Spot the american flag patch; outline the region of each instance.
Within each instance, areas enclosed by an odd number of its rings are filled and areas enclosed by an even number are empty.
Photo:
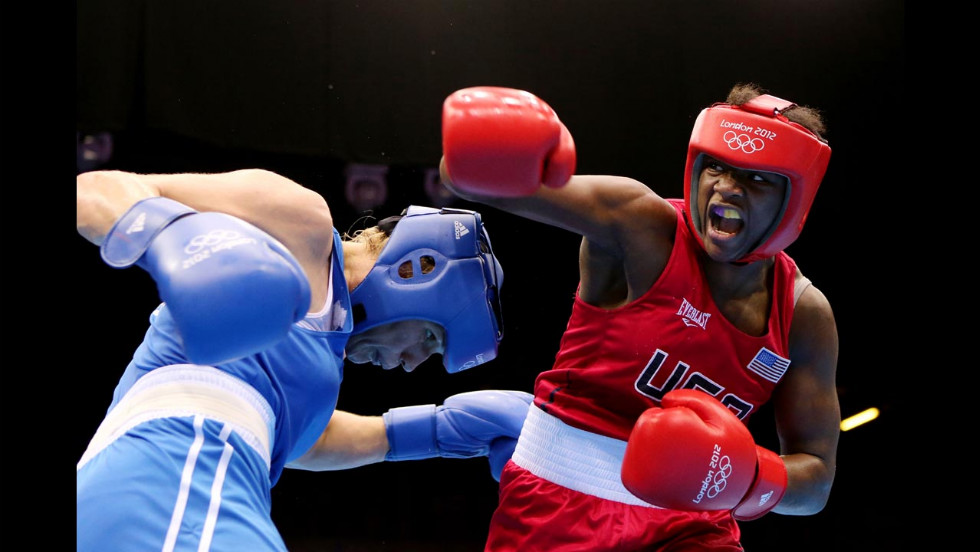
[[[772,382],[777,383],[785,373],[790,364],[790,360],[779,356],[763,346],[748,365],[749,370]]]

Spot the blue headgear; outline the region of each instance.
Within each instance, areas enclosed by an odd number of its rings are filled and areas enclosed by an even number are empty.
[[[440,324],[446,331],[443,360],[447,372],[452,373],[484,363],[496,357],[503,329],[499,294],[504,272],[492,251],[489,238],[478,212],[460,209],[410,206],[399,217],[377,261],[363,281],[351,293],[355,334],[380,325],[402,320],[423,319]],[[423,272],[422,260],[426,256],[435,266]],[[398,271],[403,264],[410,264],[412,270]],[[387,219],[378,226],[386,227]]]

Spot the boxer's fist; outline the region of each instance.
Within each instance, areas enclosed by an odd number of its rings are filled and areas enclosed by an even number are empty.
[[[156,197],[137,202],[112,226],[101,247],[101,254],[106,263],[119,269],[136,264],[151,274],[177,326],[188,360],[200,364],[218,364],[262,351],[285,337],[293,323],[302,319],[309,310],[311,293],[308,281],[298,262],[282,244],[260,229],[240,219],[221,213],[199,213],[180,203],[163,197]]]
[[[684,389],[669,392],[662,401],[662,408],[650,408],[639,417],[628,440],[621,475],[624,486],[637,497],[653,505],[671,509],[691,511],[732,510],[737,519],[754,519],[770,511],[785,494],[787,479],[785,466],[776,453],[756,446],[749,430],[737,417],[713,397],[699,390]]]
[[[569,132],[550,106],[529,92],[499,87],[472,87],[453,92],[444,102],[442,122],[443,155],[447,172],[454,186],[461,191],[499,197],[517,197],[531,195],[543,184],[550,187],[563,187],[575,172],[576,157],[574,142]]]
[[[484,390],[458,394],[447,398],[442,406],[424,405],[394,408],[383,414],[389,444],[388,461],[414,460],[438,457],[451,458],[467,458],[487,456],[490,463],[492,476],[499,481],[500,472],[512,454],[533,398],[529,393],[516,391]]]

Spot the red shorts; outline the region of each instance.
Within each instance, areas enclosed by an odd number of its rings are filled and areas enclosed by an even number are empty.
[[[562,552],[705,551],[742,552],[739,527],[729,511],[691,512],[656,508],[635,497],[623,485],[620,478],[625,442],[572,427],[533,406],[529,411],[513,455],[501,474],[499,504],[491,520],[485,552]]]
[[[510,461],[501,474],[499,504],[492,517],[485,552],[552,552],[711,551],[742,552],[739,527],[728,511],[686,512],[626,504],[599,498],[560,486],[538,477]]]

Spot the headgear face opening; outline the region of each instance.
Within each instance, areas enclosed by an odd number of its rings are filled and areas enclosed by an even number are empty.
[[[783,250],[798,238],[828,165],[831,151],[829,146],[805,127],[790,121],[781,112],[796,104],[783,99],[763,94],[739,106],[721,103],[702,110],[695,123],[690,140],[685,173],[685,202],[688,220],[699,243],[703,244],[700,233],[701,217],[696,205],[702,160],[705,154],[738,169],[778,173],[788,179],[782,210],[759,244],[737,262],[750,262],[771,257]]]
[[[369,274],[351,293],[355,334],[383,324],[405,320],[420,319],[440,324],[446,331],[443,362],[447,372],[454,373],[486,362],[496,357],[503,331],[502,314],[499,294],[503,279],[503,271],[493,252],[479,212],[461,209],[410,206],[403,212]],[[404,264],[412,270],[398,270]]]

